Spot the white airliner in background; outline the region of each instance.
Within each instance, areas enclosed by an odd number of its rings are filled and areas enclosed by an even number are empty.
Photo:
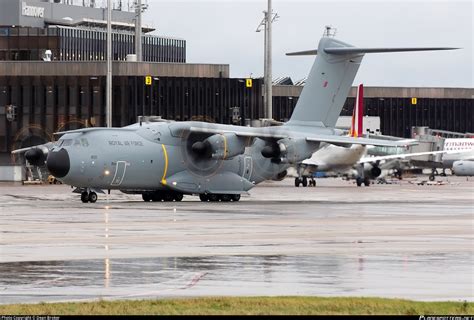
[[[443,150],[448,151],[445,155],[444,153],[442,158],[443,168],[451,168],[453,174],[461,176],[474,176],[474,138],[449,138],[445,140]]]
[[[422,152],[416,153],[403,153],[392,155],[371,157],[366,156],[367,148],[365,145],[352,145],[348,147],[339,146],[327,144],[314,153],[311,158],[303,161],[296,166],[296,171],[295,186],[315,186],[316,182],[312,175],[317,172],[332,172],[338,174],[347,174],[357,170],[356,179],[357,186],[369,186],[372,179],[379,177],[382,174],[381,163],[388,160],[401,159],[411,157],[441,153],[445,153],[445,151]],[[363,115],[364,111],[363,94],[363,86],[361,83],[358,87],[349,135],[352,137],[359,137],[363,136]]]

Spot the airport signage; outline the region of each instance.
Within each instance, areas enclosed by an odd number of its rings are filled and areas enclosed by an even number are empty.
[[[44,14],[45,8],[43,7],[30,6],[28,5],[24,2],[22,2],[22,15],[25,16],[41,18],[44,18]]]
[[[251,88],[252,86],[252,80],[253,79],[250,78],[246,79],[246,86],[247,88]]]
[[[150,76],[146,76],[145,79],[145,85],[150,86],[152,85],[152,77]]]

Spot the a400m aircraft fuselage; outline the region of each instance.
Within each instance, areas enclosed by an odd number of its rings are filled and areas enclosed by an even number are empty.
[[[287,162],[279,162],[270,157],[263,157],[262,150],[267,146],[271,146],[271,142],[259,138],[247,137],[237,138],[245,148],[244,153],[229,157],[215,157],[198,154],[192,149],[194,143],[213,135],[212,133],[190,132],[190,128],[200,128],[214,130],[229,130],[232,126],[194,122],[152,122],[132,125],[124,128],[108,129],[100,128],[69,133],[62,136],[48,154],[47,164],[49,171],[63,182],[81,188],[114,189],[133,191],[175,190],[186,194],[199,193],[223,193],[236,194],[247,191],[260,182],[265,180],[283,177],[286,169],[291,165]],[[286,132],[291,131],[293,140],[298,139],[297,131],[287,125],[279,127],[258,128],[274,136],[285,136]],[[334,129],[314,128],[312,131],[328,135],[334,135]],[[319,142],[313,142],[307,152],[303,157],[310,155],[311,151],[318,148]],[[227,145],[221,145],[222,149],[238,148],[227,139]],[[303,141],[308,132],[300,132]],[[237,132],[243,127],[234,127]],[[229,150],[221,150],[228,154]]]

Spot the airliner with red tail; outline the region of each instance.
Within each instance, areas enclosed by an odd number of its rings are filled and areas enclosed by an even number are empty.
[[[447,151],[442,151],[410,153],[373,157],[364,157],[367,150],[366,145],[362,144],[342,145],[336,145],[327,143],[317,151],[309,158],[299,163],[296,167],[297,176],[295,179],[295,186],[316,186],[316,182],[313,176],[316,172],[332,172],[338,174],[343,174],[357,170],[356,181],[358,186],[369,186],[371,181],[381,175],[382,171],[379,166],[382,161],[407,158],[412,157],[430,154],[444,153]],[[361,83],[358,87],[349,135],[351,138],[358,138],[363,136],[363,119],[364,109],[363,86]],[[400,138],[401,142],[404,139]]]

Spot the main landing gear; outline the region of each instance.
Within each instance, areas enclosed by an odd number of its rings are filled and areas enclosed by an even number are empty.
[[[142,194],[142,197],[145,202],[151,202],[149,201],[158,202],[162,202],[160,201],[169,202],[175,201],[177,202],[182,201],[183,197],[183,194],[175,191],[156,191],[154,192],[147,192]]]
[[[316,182],[314,178],[301,177],[302,178],[299,177],[295,178],[295,187],[299,187],[300,185],[300,184],[304,187],[310,186],[309,187],[313,186],[314,187],[316,186]]]
[[[236,202],[240,200],[241,196],[240,194],[221,194],[205,193],[199,195],[201,201],[204,202],[217,202],[219,201],[224,202],[228,202],[232,201]]]
[[[445,168],[443,168],[441,173],[439,174],[438,170],[435,168],[433,168],[431,174],[429,176],[429,180],[431,181],[435,181],[436,177],[436,175],[442,176],[443,177],[447,176],[445,170]]]
[[[92,192],[83,191],[81,194],[81,201],[84,203],[91,202],[89,203],[94,203],[97,201],[98,197],[96,192],[90,191]]]
[[[356,183],[358,187],[361,187],[363,184],[368,187],[369,185],[370,187],[370,179],[367,177],[363,178],[359,177],[356,178]]]

